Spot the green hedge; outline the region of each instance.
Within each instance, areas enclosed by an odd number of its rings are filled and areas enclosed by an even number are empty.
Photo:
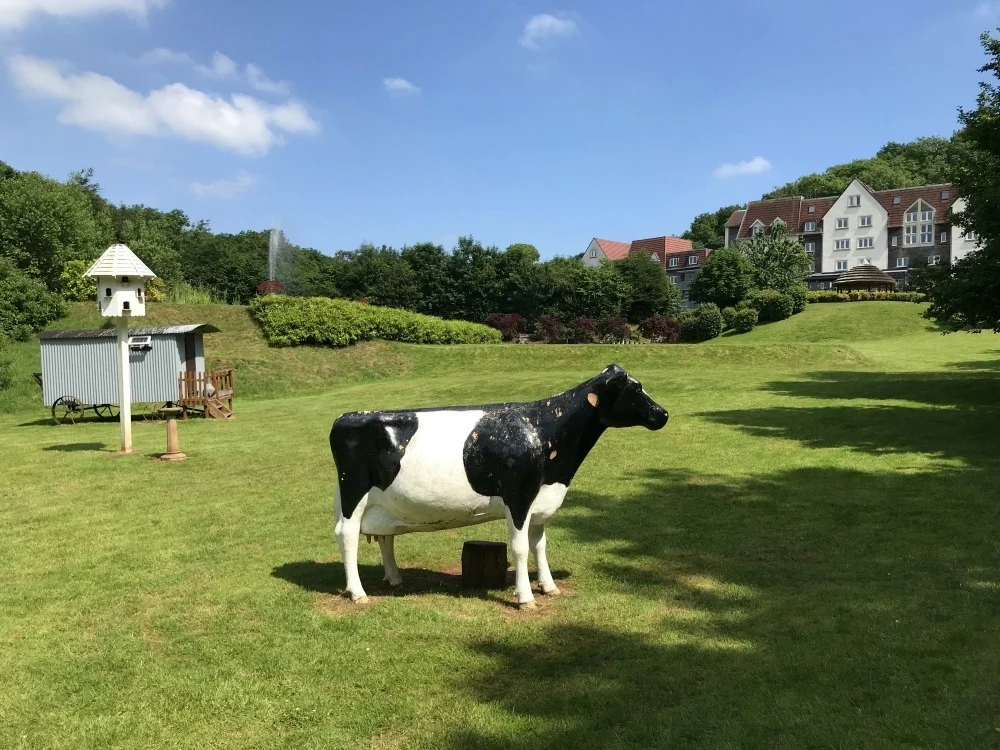
[[[752,308],[759,312],[759,322],[764,323],[782,321],[792,316],[795,304],[793,297],[776,290],[758,290],[748,295],[739,305],[738,309]]]
[[[878,301],[923,302],[927,299],[925,294],[914,292],[878,292],[856,291],[845,293],[830,291],[814,291],[808,293],[807,298],[810,303],[827,303],[861,301]]]
[[[269,295],[254,299],[249,307],[269,343],[274,346],[318,345],[340,347],[374,339],[426,344],[500,343],[502,339],[500,331],[485,325],[461,321],[449,321],[398,309],[373,306],[345,300],[321,297],[303,298]]]

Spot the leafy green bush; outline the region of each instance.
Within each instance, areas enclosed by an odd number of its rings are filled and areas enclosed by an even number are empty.
[[[735,319],[738,312],[737,308],[730,306],[722,309],[721,312],[723,319],[723,326],[724,330],[732,329],[735,324]]]
[[[789,295],[775,290],[760,290],[752,293],[739,305],[740,309],[751,308],[756,309],[759,313],[759,322],[763,323],[780,321],[789,318],[793,314],[794,304],[793,298]]]
[[[29,276],[15,266],[13,262],[5,258],[0,258],[0,336],[5,335],[15,340],[26,340],[34,333],[65,314],[65,306],[60,296],[48,290],[44,283]]]
[[[719,336],[722,332],[723,318],[718,306],[712,303],[705,303],[690,311],[685,311],[680,318],[681,330],[680,337],[682,341],[692,343],[706,341]]]
[[[916,292],[878,292],[856,291],[848,293],[841,293],[833,291],[814,291],[807,293],[807,302],[812,303],[827,303],[861,301],[890,301],[919,303],[927,300],[926,294]]]
[[[60,275],[60,291],[64,300],[76,302],[85,301],[95,301],[97,297],[97,279],[84,277],[85,273],[91,264],[86,261],[77,259],[66,262]]]
[[[13,362],[10,353],[8,340],[4,337],[0,335],[0,391],[7,389],[13,384]]]
[[[374,339],[427,344],[497,343],[502,340],[501,333],[496,329],[480,324],[461,321],[448,321],[402,310],[361,304],[345,300],[318,297],[304,298],[271,295],[257,298],[251,302],[250,309],[270,344],[276,346],[293,346],[307,344],[341,347]]]
[[[751,331],[757,326],[759,313],[755,308],[747,307],[738,310],[734,310],[732,329],[738,333],[746,333]]]
[[[803,285],[798,285],[789,288],[785,293],[791,297],[793,302],[792,315],[800,313],[805,309],[807,302],[807,289]]]

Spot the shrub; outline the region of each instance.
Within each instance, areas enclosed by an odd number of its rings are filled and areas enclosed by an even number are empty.
[[[596,323],[593,319],[582,317],[578,317],[571,321],[568,326],[570,342],[575,344],[594,343],[598,340],[598,333]]]
[[[15,340],[26,340],[33,334],[63,315],[65,311],[64,302],[58,294],[49,291],[44,283],[29,276],[18,268],[8,259],[0,257],[0,336],[7,336]]]
[[[807,302],[807,291],[805,287],[801,285],[797,285],[790,288],[784,292],[792,298],[793,303],[792,314],[794,315],[800,313],[805,309]]]
[[[758,320],[758,311],[750,306],[739,310],[734,310],[732,329],[738,333],[746,333],[751,331],[756,327]]]
[[[723,324],[724,330],[730,329],[734,328],[736,315],[738,311],[736,307],[726,307],[721,310],[721,312],[723,319]]]
[[[181,281],[172,285],[168,291],[160,294],[160,300],[154,301],[164,301],[171,304],[206,305],[211,304],[216,301],[208,291],[196,287],[185,281]]]
[[[632,329],[625,317],[619,316],[620,317],[605,318],[597,322],[597,329],[602,341],[606,343],[624,343],[630,341],[633,335]]]
[[[926,294],[916,292],[878,292],[856,291],[848,293],[842,293],[828,290],[808,292],[806,298],[809,303],[826,303],[860,301],[891,301],[921,303],[927,300]]]
[[[681,333],[681,324],[676,321],[661,315],[653,315],[639,323],[639,330],[642,336],[655,343],[675,343],[679,340]]]
[[[763,323],[780,321],[791,317],[794,306],[793,298],[789,295],[775,290],[760,290],[750,294],[739,307],[743,308],[750,307],[756,309],[759,313],[759,322]]]
[[[686,312],[680,321],[681,329],[681,340],[693,343],[705,341],[717,337],[721,334],[723,322],[722,315],[717,305],[710,303],[700,305],[692,311]]]
[[[0,391],[7,389],[13,384],[13,362],[10,354],[8,340],[4,337],[0,335]]]
[[[500,331],[504,341],[512,341],[527,330],[527,323],[521,315],[514,313],[493,313],[487,319],[485,324]]]
[[[461,321],[448,321],[402,310],[361,304],[346,300],[317,297],[299,298],[270,295],[256,298],[251,302],[250,309],[269,343],[275,346],[293,346],[307,344],[340,347],[375,339],[426,344],[499,343],[502,339],[500,332],[486,325]]]
[[[95,301],[97,297],[97,279],[85,277],[84,274],[91,264],[83,260],[71,260],[66,262],[60,275],[60,291],[64,300],[76,302],[83,301]]]
[[[541,315],[536,322],[535,331],[536,338],[547,343],[566,343],[569,338],[569,330],[558,319],[550,315]]]

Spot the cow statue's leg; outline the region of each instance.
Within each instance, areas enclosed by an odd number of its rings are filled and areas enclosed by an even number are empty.
[[[538,576],[538,581],[543,593],[549,595],[558,595],[560,592],[553,580],[546,556],[546,538],[543,524],[528,526],[529,543],[534,555]]]
[[[531,589],[528,568],[528,560],[530,544],[529,537],[529,526],[526,522],[519,530],[515,525],[508,508],[507,515],[510,548],[514,559],[515,573],[515,599],[520,608],[531,609],[536,607]]]
[[[378,537],[382,560],[385,572],[385,580],[393,587],[399,587],[402,583],[402,578],[394,556],[394,536],[390,535],[383,535]]]
[[[359,603],[367,602],[367,597],[360,580],[357,563],[357,556],[361,525],[361,520],[368,498],[367,493],[360,501],[350,518],[344,517],[341,506],[341,497],[339,487],[335,494],[335,533],[345,569],[346,583],[346,592],[352,601]]]

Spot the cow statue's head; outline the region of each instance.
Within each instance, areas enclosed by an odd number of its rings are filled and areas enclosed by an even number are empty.
[[[658,430],[665,426],[668,420],[668,413],[664,408],[651,399],[642,387],[641,383],[616,364],[610,364],[598,375],[596,392],[597,400],[596,406],[601,423],[607,427],[619,428],[623,427],[644,426],[651,430]]]

